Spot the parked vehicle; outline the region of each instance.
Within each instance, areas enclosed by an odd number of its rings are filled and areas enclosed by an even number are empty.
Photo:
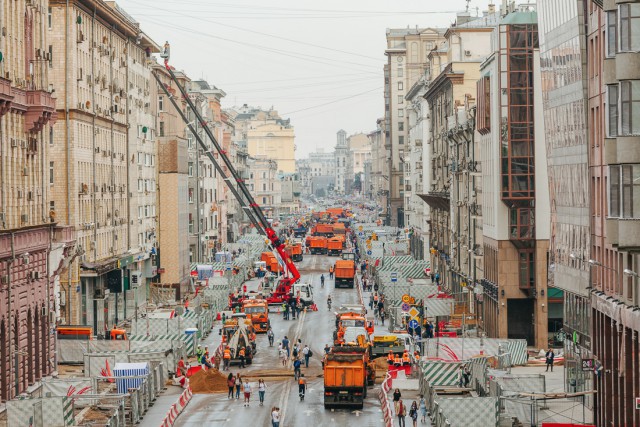
[[[321,254],[326,255],[328,251],[327,246],[327,240],[325,237],[315,236],[310,238],[309,245],[311,254]]]
[[[335,288],[341,287],[354,288],[355,266],[355,262],[352,260],[338,260],[335,264],[334,274],[335,278]]]
[[[367,392],[367,385],[373,385],[375,378],[375,370],[370,360],[366,345],[363,341],[357,345],[334,346],[330,353],[326,355],[324,363],[324,408],[341,407],[354,407],[359,409],[363,408]]]

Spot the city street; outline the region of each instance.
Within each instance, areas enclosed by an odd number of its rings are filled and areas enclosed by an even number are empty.
[[[305,255],[304,260],[297,264],[304,282],[311,282],[314,286],[314,297],[319,311],[303,313],[300,319],[286,321],[272,308],[270,317],[275,336],[274,348],[269,348],[266,334],[258,335],[258,352],[251,367],[241,370],[232,365],[232,373],[250,374],[253,390],[250,408],[242,407],[242,399],[230,401],[225,393],[195,395],[175,425],[187,427],[204,426],[241,425],[270,426],[270,409],[277,405],[281,411],[281,427],[306,425],[323,426],[349,425],[356,422],[363,426],[379,426],[381,422],[380,406],[375,393],[370,389],[363,410],[347,409],[325,410],[323,404],[323,383],[321,361],[325,344],[331,344],[334,327],[334,314],[327,309],[327,296],[331,294],[334,308],[344,304],[353,304],[358,302],[356,289],[334,289],[333,281],[328,279],[328,267],[335,262],[336,257]],[[307,394],[303,403],[299,400],[297,383],[293,378],[292,367],[283,370],[277,354],[277,343],[286,335],[293,342],[301,338],[303,346],[307,343],[313,351],[308,370],[303,367],[302,372],[308,380]],[[258,405],[257,381],[262,375],[267,383],[267,389],[264,407]],[[325,274],[325,289],[320,286],[320,275]],[[213,337],[217,340],[218,335],[214,332]]]

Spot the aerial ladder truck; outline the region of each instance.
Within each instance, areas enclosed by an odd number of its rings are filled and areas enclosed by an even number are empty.
[[[189,129],[207,157],[212,163],[219,175],[226,184],[255,228],[266,237],[270,245],[277,253],[282,260],[287,273],[280,279],[276,288],[266,298],[269,304],[279,304],[288,302],[290,298],[295,298],[306,305],[312,304],[312,285],[299,283],[300,275],[293,261],[285,251],[285,242],[280,239],[245,184],[228,157],[226,152],[216,139],[211,130],[191,99],[185,88],[181,86],[169,64],[170,52],[170,45],[166,42],[160,57],[164,59],[164,66],[171,80],[179,90],[182,97],[211,142],[215,149],[210,150],[180,107],[168,86],[164,84],[156,72],[152,72],[159,86],[170,101]],[[227,174],[214,156],[214,150],[231,175]]]

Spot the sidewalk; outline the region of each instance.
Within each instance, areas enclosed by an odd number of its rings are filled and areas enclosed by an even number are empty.
[[[159,396],[157,398],[153,405],[149,407],[149,409],[142,419],[139,425],[141,427],[157,427],[161,426],[165,417],[174,403],[178,400],[184,389],[178,386],[167,386],[167,389]]]

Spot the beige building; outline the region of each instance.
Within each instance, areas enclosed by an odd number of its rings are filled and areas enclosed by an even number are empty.
[[[79,264],[73,266],[72,273],[62,284],[65,300],[62,316],[66,323],[93,325],[95,333],[100,333],[131,314],[127,309],[135,295],[131,290],[133,271],[140,271],[142,259],[150,253],[153,245],[155,206],[152,188],[155,156],[151,132],[144,136],[143,128],[151,129],[154,105],[151,101],[149,68],[146,58],[158,47],[141,32],[138,24],[115,4],[85,0],[76,0],[71,2],[53,1],[49,3],[51,17],[47,21],[50,28],[51,82],[59,101],[57,105],[59,118],[53,130],[53,142],[50,147],[53,174],[52,203],[59,219],[76,228],[81,256]],[[138,179],[146,180],[147,190],[137,194]],[[135,209],[143,205],[142,216],[135,216]],[[149,277],[153,273],[147,262]],[[145,147],[141,142],[148,138]]]
[[[349,151],[349,156],[347,160],[347,168],[346,177],[347,187],[351,193],[354,189],[354,184],[356,181],[356,175],[360,174],[360,181],[362,186],[365,162],[370,159],[371,153],[371,145],[366,133],[357,133],[347,137],[347,143]]]
[[[280,212],[281,202],[281,194],[280,181],[278,177],[277,161],[262,157],[254,157],[250,156],[247,160],[247,165],[249,172],[249,178],[247,182],[248,188],[256,202],[260,207],[267,218],[277,218]]]
[[[158,210],[159,224],[159,263],[160,285],[173,285],[180,288],[179,296],[189,282],[190,272],[189,243],[188,237],[194,225],[195,216],[190,212],[188,198],[188,145],[185,129],[185,123],[172,106],[163,108],[158,114],[158,172],[159,194]],[[161,79],[164,85],[168,85],[170,93],[180,100],[179,91],[163,66],[156,64],[153,69]],[[181,85],[187,85],[190,81],[182,72],[173,71]],[[182,101],[181,109],[186,109],[186,102]],[[160,91],[156,83],[153,90]]]
[[[56,119],[56,100],[50,86],[51,40],[47,25],[47,1],[36,0],[31,2],[0,2],[0,20],[2,28],[0,51],[3,55],[0,80],[0,338],[0,402],[12,399],[55,370],[55,336],[50,332],[55,325],[59,286],[59,276],[76,254],[73,228],[58,226],[60,219],[55,205],[50,204],[52,188],[59,183],[48,149],[54,141],[52,128]]]
[[[402,160],[405,155],[408,127],[406,123],[406,110],[405,97],[408,91],[427,70],[429,53],[443,42],[444,30],[428,28],[408,28],[404,29],[387,29],[386,34],[387,46],[385,52],[387,62],[384,67],[385,91],[385,144],[389,150],[388,165],[386,169],[390,170],[390,175],[386,181],[386,190],[390,196],[387,202],[387,212],[390,225],[404,227],[404,164]]]
[[[277,162],[277,172],[295,173],[295,138],[294,129],[289,119],[282,119],[274,109],[266,111],[259,108],[250,107],[245,104],[237,110],[238,114],[235,119],[239,131],[238,135],[246,148],[249,156],[262,156]]]

